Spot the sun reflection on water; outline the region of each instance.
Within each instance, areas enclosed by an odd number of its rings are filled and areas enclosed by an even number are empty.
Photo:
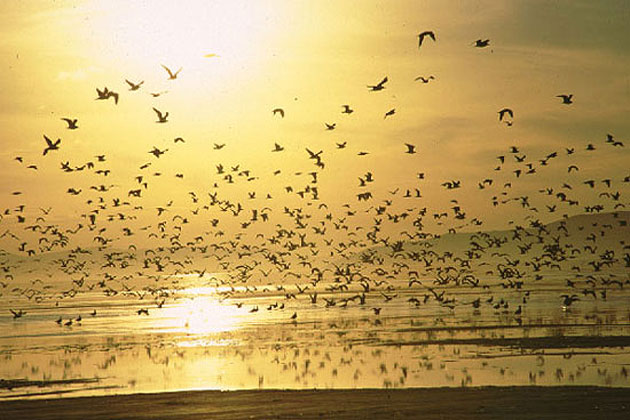
[[[185,294],[189,296],[163,308],[160,319],[155,321],[159,323],[159,327],[195,335],[204,335],[235,331],[241,322],[242,312],[236,307],[223,302],[217,297],[215,288],[209,287],[188,288]]]

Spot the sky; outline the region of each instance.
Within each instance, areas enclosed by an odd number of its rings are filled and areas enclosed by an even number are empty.
[[[429,214],[449,210],[454,204],[464,206],[468,220],[479,218],[487,228],[500,229],[533,213],[519,204],[518,198],[527,194],[540,219],[551,221],[605,201],[599,194],[621,192],[621,198],[604,204],[607,212],[627,203],[628,149],[630,98],[630,5],[624,1],[182,1],[10,1],[3,3],[0,45],[0,163],[0,232],[17,232],[45,214],[46,221],[68,228],[88,222],[88,215],[100,209],[99,220],[123,211],[112,207],[114,197],[131,202],[134,228],[158,223],[157,206],[192,219],[212,191],[251,210],[327,205],[330,212],[351,208],[360,213],[357,224],[372,222],[370,208],[392,199],[392,212],[428,208]],[[573,187],[569,193],[580,205],[558,204],[558,211],[547,211],[548,199],[538,191],[552,187],[556,194],[566,182]],[[94,100],[103,87],[119,93],[119,102]],[[318,187],[318,200],[306,200],[295,194],[310,185]],[[227,184],[215,167],[221,164],[233,172],[238,182]],[[44,135],[62,143],[43,157]],[[418,45],[418,33],[432,30],[437,38]],[[305,149],[320,153],[324,168],[316,167]],[[153,107],[169,113],[168,123],[158,124]],[[417,187],[423,198],[414,201],[400,199],[407,189],[414,195]],[[535,166],[535,174],[515,176],[514,169],[527,170],[526,162]],[[63,162],[76,169],[91,161],[95,168],[62,172]],[[515,116],[500,122],[497,112],[507,106]],[[515,198],[511,204],[493,206],[493,197]],[[127,196],[146,181],[141,200]],[[385,77],[389,79],[380,92],[367,89]],[[448,190],[441,184],[460,180],[463,188]],[[574,94],[572,105],[561,104],[560,94]],[[68,130],[65,118],[78,119],[78,130]],[[162,65],[181,72],[171,81]],[[209,210],[199,222],[201,228],[215,216]],[[374,182],[359,186],[367,171],[373,174]],[[559,154],[542,167],[539,161],[555,151]],[[360,203],[356,195],[368,191],[373,197]],[[157,159],[148,152],[155,147],[166,152]],[[491,41],[485,49],[473,46],[478,39]],[[125,79],[143,85],[131,92]],[[414,144],[417,154],[407,154],[405,143]],[[607,133],[625,146],[606,143]],[[494,181],[482,191],[478,184],[487,178]],[[602,179],[611,179],[612,186],[603,191]],[[342,114],[344,104],[351,105],[353,114]],[[583,181],[596,180],[596,189],[583,185]],[[435,229],[462,225],[455,220]],[[284,117],[271,113],[276,107],[284,110]],[[566,173],[572,163],[579,167],[578,172]],[[414,79],[433,75],[427,84]],[[285,150],[272,153],[275,142]],[[106,162],[97,162],[96,155],[106,155]],[[90,189],[104,184],[107,192]],[[527,156],[517,163],[513,155]],[[68,194],[69,187],[82,193]]]

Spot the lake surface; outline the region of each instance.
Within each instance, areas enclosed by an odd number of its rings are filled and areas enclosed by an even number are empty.
[[[185,269],[166,273],[149,269],[139,270],[142,251],[123,251],[107,257],[97,251],[52,255],[35,261],[4,255],[3,267],[11,267],[14,279],[4,288],[0,304],[0,395],[2,399],[68,395],[95,395],[200,389],[439,387],[498,385],[588,385],[628,387],[630,363],[630,270],[623,258],[628,228],[622,225],[597,239],[597,251],[583,251],[593,226],[559,238],[552,225],[541,241],[533,235],[529,252],[523,253],[515,246],[523,242],[509,239],[499,246],[484,246],[480,257],[457,259],[471,250],[471,243],[493,243],[488,238],[510,238],[511,232],[488,234],[480,239],[469,234],[450,235],[429,242],[405,243],[400,251],[370,247],[336,259],[313,258],[290,275],[285,271],[262,269],[257,255],[233,259],[229,270],[218,272],[201,270],[200,257],[169,252],[173,261],[184,261]],[[544,254],[552,243],[560,244],[559,255]],[[563,295],[579,298],[566,306]],[[25,314],[15,319],[10,309]],[[72,258],[63,270],[59,262]],[[597,268],[592,261],[608,262]],[[118,265],[108,266],[103,261],[116,261]]]

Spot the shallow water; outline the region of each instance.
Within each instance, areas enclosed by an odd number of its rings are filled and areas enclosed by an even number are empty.
[[[58,293],[43,294],[39,304],[22,296],[13,296],[0,302],[0,377],[5,380],[0,391],[1,398],[18,398],[57,395],[90,395],[199,389],[423,387],[502,385],[570,385],[629,386],[630,352],[630,313],[628,288],[610,286],[605,299],[586,297],[563,309],[559,296],[566,292],[565,280],[575,278],[571,272],[556,272],[521,289],[502,287],[497,279],[486,279],[487,287],[434,287],[435,292],[445,291],[457,304],[450,307],[430,298],[423,302],[428,287],[407,284],[408,279],[389,279],[388,288],[369,290],[362,305],[358,298],[343,305],[343,299],[358,295],[362,288],[352,283],[348,290],[325,291],[335,282],[316,284],[319,293],[315,304],[293,284],[266,284],[266,289],[212,287],[215,275],[180,276],[177,290],[162,291],[161,307],[136,293],[107,296],[101,291],[87,291],[68,299],[57,299]],[[14,320],[8,308],[20,307],[27,314]],[[487,299],[499,297],[508,304],[496,309]],[[596,274],[600,276],[628,276],[625,270]],[[482,303],[478,309],[468,303],[479,298]],[[327,306],[324,299],[335,299],[335,306]],[[416,297],[422,302],[417,305],[407,299]],[[149,315],[137,312],[146,308]]]

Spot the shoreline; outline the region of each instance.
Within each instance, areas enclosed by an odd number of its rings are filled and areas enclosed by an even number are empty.
[[[441,419],[507,418],[514,419],[590,419],[594,418],[619,419],[630,419],[630,388],[613,388],[584,386],[519,387],[439,388],[329,390],[250,390],[228,391],[189,391],[126,395],[1,401],[0,408],[1,417],[14,420],[25,419],[177,419],[310,419],[405,418]]]

